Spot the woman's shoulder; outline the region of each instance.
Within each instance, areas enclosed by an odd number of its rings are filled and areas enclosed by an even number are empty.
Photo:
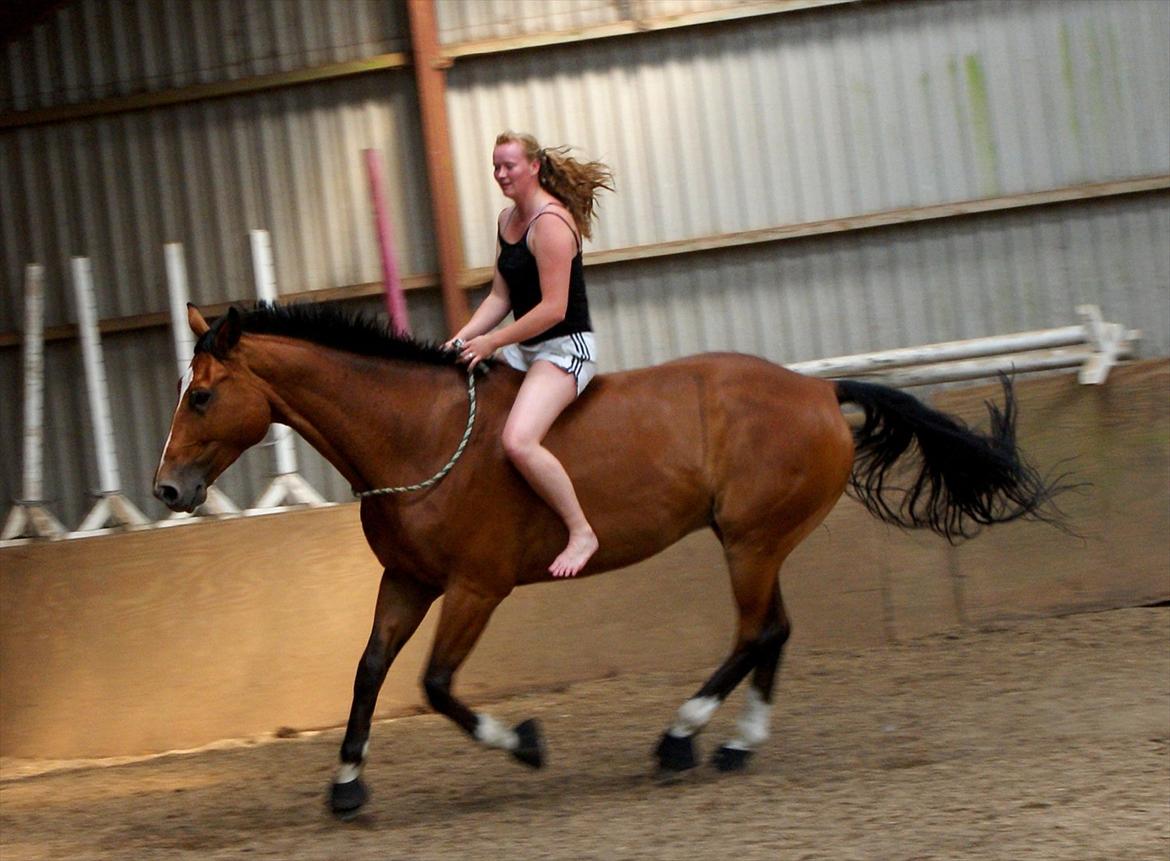
[[[572,214],[565,205],[557,200],[546,205],[533,219],[531,223],[532,232],[536,232],[541,236],[571,236],[575,244],[580,245],[580,240]]]
[[[513,204],[502,208],[497,217],[497,228],[501,233],[515,211],[515,205]]]

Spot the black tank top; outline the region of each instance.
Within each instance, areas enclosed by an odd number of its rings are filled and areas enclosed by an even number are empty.
[[[543,213],[537,213],[517,243],[509,243],[503,238],[502,231],[498,231],[500,250],[496,266],[507,285],[514,319],[518,320],[538,305],[542,298],[537,262],[526,244],[527,233],[534,221]],[[571,263],[568,299],[565,318],[559,323],[522,343],[529,346],[554,338],[592,330],[584,279],[582,251],[578,243],[578,251]],[[560,213],[551,210],[549,214],[565,220]]]

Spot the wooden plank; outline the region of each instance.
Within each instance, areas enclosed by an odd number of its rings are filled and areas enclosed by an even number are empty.
[[[467,299],[459,280],[464,267],[457,191],[451,166],[454,162],[451,148],[446,93],[446,67],[451,64],[440,55],[433,0],[408,0],[407,6],[414,61],[414,72],[431,204],[431,222],[433,227],[447,333],[452,337],[471,317]]]
[[[647,245],[604,250],[587,255],[586,263],[596,265],[684,254],[761,243],[802,238],[934,220],[1137,193],[1170,189],[1170,175],[1158,175],[1111,182],[1087,184],[1040,191],[917,207],[882,211],[840,218],[770,227],[732,233],[710,235]]]
[[[747,245],[803,238],[994,212],[1170,189],[1170,175],[1155,175],[1124,180],[1090,184],[919,207],[889,210],[833,219],[776,226],[732,233],[716,234],[637,246],[629,246],[586,253],[584,260],[586,267],[681,255]],[[467,289],[480,287],[491,281],[492,267],[481,267],[465,271],[460,283]]]
[[[0,113],[0,129],[26,127],[246,94],[272,89],[318,82],[411,66],[410,53],[391,52],[361,59],[227,81],[198,84],[155,92],[143,93],[38,109]],[[758,0],[730,7],[647,19],[634,19],[593,27],[455,44],[441,49],[437,62],[445,68],[457,57],[476,56],[679,28],[720,23],[849,3],[872,2],[876,0]]]
[[[616,22],[565,30],[455,43],[442,48],[442,55],[450,60],[466,57],[487,55],[647,33],[664,30],[722,23],[830,6],[873,1],[869,0],[758,0],[753,3],[742,3],[734,6],[645,19],[627,19]]]
[[[360,284],[283,294],[279,297],[282,302],[321,302],[350,300],[383,295],[383,282],[368,282]],[[171,325],[169,310],[111,318],[100,321],[99,330],[102,334],[125,332]],[[64,324],[44,329],[45,342],[74,339],[78,338],[78,327],[74,324]],[[438,286],[438,277],[429,273],[402,278],[402,285],[405,290],[416,290]],[[239,301],[231,301],[198,306],[205,315],[218,316]],[[23,342],[22,332],[0,332],[0,348],[17,346]]]
[[[1027,207],[1049,205],[1170,189],[1170,174],[1122,180],[920,207],[885,211],[829,220],[802,223],[592,252],[585,256],[586,266],[607,265],[631,261],[681,255],[746,245],[794,239],[888,226],[995,212]],[[287,301],[331,301],[360,298],[382,293],[382,283],[375,282],[287,294],[280,298]],[[167,324],[169,317],[165,311],[104,320],[99,326],[102,333],[134,330]],[[464,270],[457,281],[463,289],[476,289],[490,282],[492,271],[490,266]],[[427,274],[403,278],[403,287],[407,290],[435,287],[440,283],[437,275]],[[76,325],[62,325],[45,329],[46,342],[76,337]],[[0,336],[0,348],[15,346],[23,342],[19,332],[2,332]],[[208,307],[209,313],[222,313],[231,302]]]
[[[212,82],[159,91],[107,98],[94,101],[0,114],[0,129],[27,127],[179,104],[253,93],[278,88],[314,83],[368,73],[409,67],[409,55],[402,52],[392,52],[362,59],[228,81]]]

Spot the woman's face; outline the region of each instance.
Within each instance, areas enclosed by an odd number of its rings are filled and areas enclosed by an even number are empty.
[[[537,176],[539,172],[539,160],[529,161],[525,155],[523,144],[516,141],[508,141],[495,147],[493,151],[493,175],[503,194],[507,197],[514,200],[524,196],[530,189],[533,183],[537,182]]]

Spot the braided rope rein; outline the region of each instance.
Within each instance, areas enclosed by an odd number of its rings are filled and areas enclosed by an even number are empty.
[[[477,411],[474,371],[468,370],[468,392],[469,408],[467,425],[455,452],[446,465],[430,478],[420,483],[405,486],[387,487],[363,491],[352,491],[356,498],[364,498],[409,492],[425,489],[436,484],[449,473],[464,452],[471,435]]]

